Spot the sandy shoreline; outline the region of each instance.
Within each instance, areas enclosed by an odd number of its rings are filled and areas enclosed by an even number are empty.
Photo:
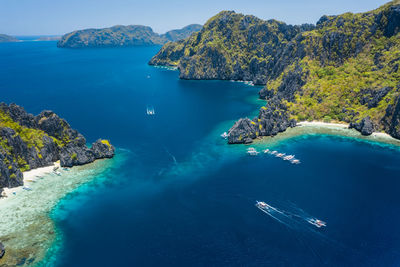
[[[2,196],[4,196],[0,198],[0,205],[5,200],[9,198],[14,196],[23,190],[23,188],[30,188],[30,184],[37,182],[38,179],[43,178],[43,176],[53,173],[54,168],[60,168],[60,163],[55,161],[52,165],[38,168],[23,172],[23,177],[24,185],[22,186],[11,188],[3,188],[3,191]]]
[[[302,121],[304,122],[299,122],[298,125],[300,127],[304,126],[315,127],[337,128],[342,129],[346,129],[350,130],[349,128],[349,124],[347,123],[329,123],[317,121],[311,121],[313,122],[306,121]],[[397,140],[388,134],[383,132],[375,132],[371,134],[370,137],[382,138],[386,138],[390,139]]]
[[[71,192],[83,185],[95,180],[100,181],[107,179],[109,172],[121,162],[121,154],[111,159],[96,160],[95,162],[82,166],[78,166],[68,169],[59,168],[60,175],[58,175],[52,170],[60,164],[56,163],[50,166],[35,169],[30,171],[24,172],[24,186],[8,189],[4,189],[9,196],[0,199],[0,241],[6,246],[6,254],[0,261],[0,266],[15,266],[21,262],[25,262],[29,265],[34,265],[40,262],[54,245],[61,237],[56,235],[56,229],[54,223],[50,217],[50,213],[61,199]],[[29,190],[23,190],[25,186]]]
[[[269,136],[264,136],[255,140],[255,144],[266,145],[264,144],[273,145],[277,145],[281,142],[295,137],[311,135],[318,134],[348,137],[357,140],[371,142],[375,142],[378,144],[386,144],[395,146],[400,147],[400,140],[396,139],[385,133],[380,132],[376,132],[368,136],[364,136],[359,132],[357,130],[348,128],[349,124],[343,123],[329,123],[318,121],[305,121],[297,123],[297,127],[289,128],[285,131],[273,137]]]

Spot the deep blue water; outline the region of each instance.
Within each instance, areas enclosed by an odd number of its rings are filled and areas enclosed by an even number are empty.
[[[55,221],[62,240],[54,257],[56,266],[319,266],[398,266],[400,262],[400,215],[398,206],[400,202],[400,153],[397,148],[377,145],[345,138],[319,135],[298,137],[281,143],[276,149],[295,155],[303,161],[301,165],[291,165],[275,158],[263,156],[252,158],[245,156],[246,147],[225,145],[218,134],[226,131],[235,119],[253,114],[262,103],[256,100],[258,88],[222,81],[179,81],[177,72],[148,66],[147,61],[158,51],[159,47],[72,50],[56,48],[55,42],[23,42],[0,45],[0,88],[3,102],[15,102],[35,114],[44,109],[51,109],[63,117],[91,142],[101,137],[109,138],[124,156],[122,165],[108,173],[106,181],[100,184],[95,183],[71,193],[56,207],[51,216]],[[296,219],[285,217],[274,219],[253,206],[256,200],[262,200],[281,210],[302,216]],[[308,216],[319,218],[327,222],[327,228],[318,229],[300,219]],[[150,117],[145,114],[147,105],[155,106],[156,116]]]

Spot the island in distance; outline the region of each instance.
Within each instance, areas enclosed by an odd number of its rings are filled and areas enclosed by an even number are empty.
[[[4,34],[0,34],[0,43],[5,42],[16,42],[21,41],[16,38],[15,37]]]
[[[197,24],[192,24],[183,28],[169,31],[164,34],[159,34],[154,32],[151,27],[139,25],[133,25],[125,26],[119,25],[108,28],[98,29],[89,29],[79,30],[63,35],[61,39],[57,44],[58,47],[63,48],[73,48],[96,47],[120,47],[146,45],[161,45],[171,41],[176,41],[184,39],[188,37],[193,33],[201,30],[202,26]]]

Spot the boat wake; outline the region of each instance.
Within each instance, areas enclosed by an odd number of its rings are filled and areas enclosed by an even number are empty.
[[[310,226],[312,230],[316,230],[312,228],[319,228],[326,227],[326,222],[309,215],[300,209],[301,213],[295,213],[284,210],[279,209],[261,201],[256,201],[255,206],[268,215],[274,219],[292,229],[301,229],[310,228]]]
[[[375,261],[361,251],[347,246],[329,237],[321,230],[326,227],[326,223],[310,215],[302,209],[297,207],[295,204],[291,203],[287,206],[285,206],[285,210],[274,207],[262,201],[256,201],[255,206],[274,220],[282,224],[288,228],[301,245],[307,248],[314,255],[316,259],[323,263],[323,257],[318,250],[314,248],[314,242],[317,240],[321,242],[325,245],[334,247],[337,250],[343,255],[349,254],[347,255],[357,256],[362,260],[368,259],[370,262],[375,264]]]

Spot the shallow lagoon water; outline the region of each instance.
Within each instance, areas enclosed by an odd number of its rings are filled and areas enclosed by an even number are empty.
[[[183,266],[194,265],[229,266],[291,265],[306,266],[335,265],[394,266],[400,262],[400,231],[395,227],[400,221],[397,206],[399,202],[400,152],[396,147],[389,145],[382,146],[352,138],[336,137],[323,131],[313,135],[304,135],[284,140],[275,138],[254,144],[256,148],[272,147],[276,150],[295,155],[303,162],[298,166],[270,156],[247,157],[245,153],[247,146],[228,146],[219,136],[230,127],[236,118],[252,115],[263,102],[256,99],[259,88],[223,81],[179,81],[177,72],[148,66],[147,62],[160,47],[73,50],[56,48],[54,42],[27,42],[0,45],[0,56],[5,59],[0,62],[0,88],[4,102],[15,102],[23,106],[30,112],[37,113],[44,109],[52,109],[66,119],[87,137],[89,143],[100,137],[109,138],[116,147],[129,150],[121,164],[107,172],[106,179],[81,186],[61,199],[48,214],[55,226],[57,238],[40,265],[73,266]],[[316,217],[327,222],[327,228],[321,229],[291,221],[286,225],[263,213],[254,206],[256,200],[261,200],[288,212]],[[145,114],[147,105],[155,106],[156,116],[150,117]]]

